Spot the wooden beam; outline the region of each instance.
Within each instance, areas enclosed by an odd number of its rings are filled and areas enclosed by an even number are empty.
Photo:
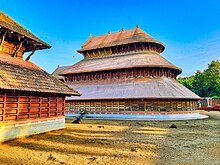
[[[3,49],[3,46],[6,34],[7,34],[7,32],[6,30],[2,38],[2,40],[0,46],[0,51],[4,50]]]
[[[22,46],[23,42],[20,42],[19,46],[18,46],[17,51],[16,49],[12,57],[16,57]]]
[[[96,55],[93,50],[92,53],[94,58]]]
[[[36,49],[36,47],[33,51],[32,49],[31,55],[30,53],[25,60],[25,61],[29,61],[32,55],[35,53]]]

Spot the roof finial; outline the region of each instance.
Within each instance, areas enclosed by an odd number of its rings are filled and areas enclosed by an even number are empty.
[[[136,28],[139,28],[139,26],[140,25],[136,24]]]
[[[89,37],[92,38],[92,34],[91,32]]]
[[[109,29],[108,34],[111,34],[110,30]]]
[[[122,26],[122,31],[124,31],[124,28]]]

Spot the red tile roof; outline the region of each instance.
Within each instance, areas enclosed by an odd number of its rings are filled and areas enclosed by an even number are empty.
[[[41,40],[29,31],[20,25],[5,14],[4,13],[0,11],[0,26],[5,28],[22,35],[28,38],[37,42],[43,45],[38,49],[42,48],[40,49],[50,48],[51,46],[43,41]]]
[[[79,95],[79,93],[70,88],[66,85],[51,75],[49,74],[33,63],[29,61],[25,61],[19,58],[14,58],[8,55],[4,54],[0,52],[0,89],[5,89],[23,91],[40,92],[49,93],[53,93],[69,95]]]
[[[82,45],[82,49],[78,50],[78,52],[82,52],[86,50],[108,47],[112,46],[128,44],[128,43],[143,42],[149,42],[156,43],[162,46],[164,51],[165,47],[164,45],[153,38],[145,32],[139,28],[133,28],[135,29],[128,30],[124,30],[119,32],[103,35],[99,36],[91,37]]]
[[[171,63],[157,53],[155,52],[145,51],[147,52],[140,52],[121,55],[116,55],[118,56],[111,55],[99,58],[91,58],[85,59],[73,65],[62,71],[62,74],[81,73],[86,72],[101,71],[106,70],[121,69],[125,68],[146,67],[158,67],[173,68],[177,70],[181,73],[182,70]]]
[[[152,99],[189,99],[196,100],[201,99],[200,97],[179,83],[175,79],[164,77],[156,78],[147,78],[137,78],[125,80],[99,81],[87,82],[75,84],[68,85],[73,88],[82,93],[81,97],[76,97],[66,98],[69,100],[77,100],[110,99],[133,99],[138,98],[145,99],[143,98]]]

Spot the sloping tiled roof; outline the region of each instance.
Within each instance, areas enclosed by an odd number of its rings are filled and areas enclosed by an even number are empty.
[[[64,77],[60,75],[60,74],[70,67],[71,66],[59,66],[54,70],[55,71],[51,74],[58,79],[63,79]]]
[[[88,82],[68,85],[73,88],[82,93],[81,97],[72,97],[66,99],[70,100],[82,100],[105,99],[131,99],[140,98],[145,99],[143,98],[150,99],[188,99],[197,100],[201,99],[200,97],[179,83],[174,79],[163,77],[158,78],[141,78],[137,79],[137,78],[126,80],[99,81],[95,82]]]
[[[164,51],[165,47],[164,45],[153,38],[145,32],[139,28],[135,28],[130,30],[125,30],[118,32],[104,35],[92,37],[88,37],[90,38],[82,45],[82,49],[78,50],[78,52],[82,52],[82,51],[100,48],[108,47],[112,46],[128,44],[128,43],[143,42],[151,42],[156,43],[162,46]]]
[[[0,12],[0,26],[1,26],[7,29],[12,30],[12,31],[22,35],[41,44],[42,44],[42,49],[46,48],[50,48],[51,46],[38,38],[29,31],[20,25],[5,14],[1,11]]]
[[[28,91],[36,92],[53,93],[69,95],[79,95],[79,93],[75,91],[51,75],[46,72],[36,65],[29,61],[25,61],[19,58],[14,58],[8,55],[4,54],[0,52],[0,89],[7,89],[11,90]]]
[[[180,71],[181,74],[181,69],[177,67],[158,54],[159,53],[154,52],[146,51],[148,52],[144,52],[130,53],[131,54],[126,53],[125,55],[112,56],[108,56],[100,58],[91,58],[85,59],[71,66],[63,71],[62,74],[80,73],[85,72],[99,71],[106,70],[120,69],[125,68],[146,67],[160,67],[173,68]]]

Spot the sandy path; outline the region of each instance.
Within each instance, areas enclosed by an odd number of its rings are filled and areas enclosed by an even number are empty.
[[[5,143],[0,145],[0,164],[72,164],[76,165],[89,164],[136,164],[134,165],[143,164],[166,164],[185,165],[189,164],[196,165],[211,165],[220,165],[220,112],[210,113],[211,119],[191,121],[167,122],[153,122],[127,121],[83,120],[81,124],[71,124],[71,120],[67,120],[66,129],[51,132],[11,141]],[[168,128],[173,122],[178,128]]]

